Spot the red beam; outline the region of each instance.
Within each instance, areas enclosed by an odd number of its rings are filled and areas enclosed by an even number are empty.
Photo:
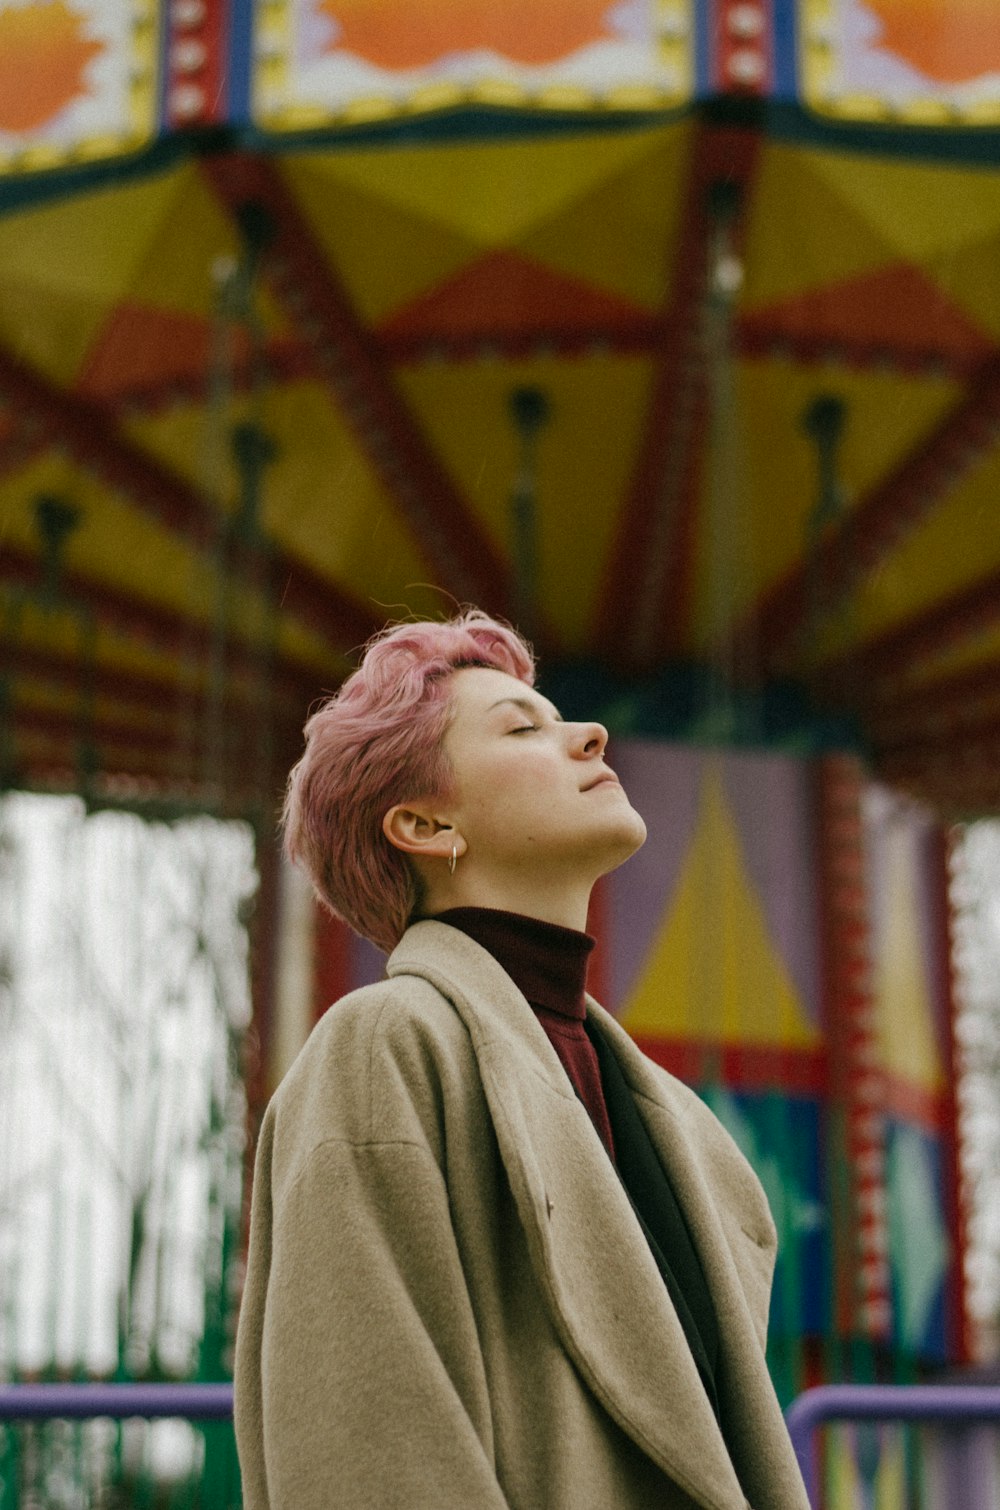
[[[262,801],[260,789],[247,783],[237,772],[222,792],[197,779],[180,775],[165,769],[155,773],[136,774],[130,761],[114,754],[105,754],[102,769],[88,780],[87,793],[89,801],[109,806],[147,810],[153,817],[165,807],[172,811],[188,809],[207,811],[218,817],[252,818],[260,812]],[[79,793],[80,774],[70,754],[36,749],[19,762],[17,775],[20,789],[61,794]],[[264,805],[277,811],[280,801],[280,781],[275,778],[273,805],[268,798]]]
[[[957,781],[967,774],[977,776],[982,772],[992,774],[1000,770],[1000,716],[994,714],[978,721],[958,737],[951,735],[929,736],[875,747],[875,759],[879,770],[907,771],[939,764],[946,766]]]
[[[81,711],[40,707],[15,701],[8,713],[9,726],[16,737],[29,736],[72,746],[84,736],[100,751],[111,749],[136,757],[134,768],[140,775],[150,762],[154,768],[174,768],[181,770],[202,765],[204,752],[199,745],[192,749],[179,725],[172,728],[154,713],[152,722],[146,715],[142,723],[101,714],[89,719],[84,718]],[[243,717],[228,723],[225,762],[244,771],[253,770],[260,751],[259,733],[245,713]],[[292,738],[285,724],[283,743],[290,744]]]
[[[890,371],[916,377],[950,378],[963,382],[972,380],[982,364],[981,354],[973,352],[967,354],[932,346],[902,349],[862,336],[845,334],[832,341],[828,334],[812,335],[807,331],[789,332],[769,324],[766,313],[762,316],[748,315],[738,322],[734,334],[734,347],[742,359],[781,361],[803,366],[836,367],[854,371]]]
[[[491,358],[507,362],[554,356],[570,358],[592,355],[654,356],[662,353],[670,326],[664,314],[644,315],[638,311],[634,321],[536,327],[525,332],[489,328],[457,334],[448,330],[416,333],[375,332],[372,336],[383,361],[394,367],[416,366],[443,360],[456,363]],[[740,359],[842,368],[858,371],[888,368],[916,376],[950,377],[965,383],[980,365],[982,359],[932,347],[903,351],[861,338],[845,337],[834,344],[828,338],[771,327],[765,320],[750,316],[734,325],[733,349]],[[101,391],[100,400],[116,414],[126,416],[156,414],[177,405],[203,403],[208,397],[211,379],[202,360],[193,358],[190,370],[161,379]],[[298,341],[282,337],[271,341],[264,354],[263,366],[268,382],[280,384],[316,378],[316,357]],[[256,377],[255,361],[247,357],[234,363],[231,378],[234,392],[247,391]],[[0,476],[6,467],[4,447],[0,444]]]
[[[6,477],[21,471],[46,450],[50,443],[50,438],[39,426],[29,427],[14,423],[0,439],[0,483]]]
[[[401,511],[438,584],[458,598],[500,612],[510,612],[511,598],[509,572],[493,542],[468,507],[453,478],[427,442],[385,368],[375,337],[365,329],[310,225],[276,166],[262,155],[236,154],[204,158],[204,167],[219,197],[234,211],[251,202],[267,210],[276,233],[265,267],[271,288],[303,341],[315,354],[316,371],[325,378],[377,474]]]
[[[954,744],[941,744],[935,749],[915,750],[904,757],[882,758],[872,765],[875,778],[906,793],[944,817],[979,817],[1000,812],[1000,774],[995,763],[999,747],[996,740],[976,752],[976,760],[967,762],[957,759]]]
[[[694,505],[702,457],[702,438],[707,418],[703,338],[709,256],[713,227],[707,200],[714,184],[736,184],[744,194],[752,174],[760,141],[755,132],[701,127],[693,143],[681,232],[676,242],[669,305],[661,317],[663,333],[645,426],[621,516],[617,537],[609,555],[602,598],[603,612],[597,638],[619,664],[641,671],[678,647],[686,624],[693,553]]]
[[[96,698],[161,719],[176,717],[190,707],[200,710],[206,696],[204,680],[186,683],[176,678],[155,677],[99,662],[86,672],[87,682]],[[7,645],[0,643],[0,673],[16,685],[53,688],[77,697],[81,696],[85,669],[80,659],[22,643]],[[231,717],[245,717],[247,706],[252,707],[257,700],[257,688],[231,676],[226,678],[225,701]],[[282,678],[277,678],[270,702],[273,709],[281,708],[283,717],[302,724],[306,705],[301,695],[294,695]]]
[[[195,621],[169,608],[136,598],[86,574],[70,570],[63,573],[60,586],[67,601],[89,608],[100,628],[170,657],[182,664],[193,663],[198,670],[207,665],[212,648],[212,625]],[[272,660],[274,679],[289,697],[300,697],[303,710],[330,683],[319,670],[279,653]],[[0,544],[0,583],[36,592],[42,585],[42,575],[38,558],[15,545],[4,542]],[[230,634],[225,651],[226,679],[238,678],[256,685],[261,675],[262,653],[260,647]]]
[[[578,357],[590,354],[649,355],[661,351],[667,326],[662,315],[646,315],[638,311],[627,323],[613,321],[584,324],[535,325],[531,330],[513,331],[484,326],[476,331],[375,332],[375,339],[384,360],[395,366],[412,366],[444,360],[458,362],[489,358],[504,361],[517,361],[546,356]]]
[[[225,122],[228,118],[229,26],[238,23],[227,0],[168,0],[166,11],[167,32],[165,109],[168,126],[175,129],[207,126]],[[241,17],[239,24],[250,25]]]
[[[943,819],[958,821],[980,817],[1000,815],[1000,776],[995,772],[956,772],[947,751],[933,761],[902,764],[887,764],[875,768],[875,777],[926,806]]]
[[[995,662],[977,666],[970,671],[919,685],[915,690],[899,693],[895,687],[883,692],[877,699],[862,705],[862,714],[867,728],[874,742],[880,745],[904,743],[911,738],[957,735],[986,716],[1000,714],[1000,665]]]
[[[762,96],[771,93],[774,79],[774,0],[708,0],[710,35],[710,71],[713,91],[744,96]]]
[[[112,489],[126,495],[135,509],[205,552],[214,548],[220,519],[202,493],[120,434],[101,405],[61,390],[5,349],[0,348],[0,392],[65,448],[75,462]],[[268,550],[281,607],[341,651],[363,643],[377,625],[365,609],[301,560],[270,544]]]
[[[752,651],[760,669],[765,672],[785,671],[793,657],[809,611],[809,581],[822,580],[828,599],[844,595],[870,576],[922,522],[932,508],[996,443],[1000,429],[1000,357],[993,357],[980,369],[973,388],[857,506],[841,528],[821,540],[814,561],[802,559],[776,584],[768,589],[736,634],[736,662]]]
[[[836,660],[825,663],[819,670],[818,681],[832,689],[848,686],[864,686],[868,695],[879,697],[892,694],[900,683],[922,665],[976,637],[1000,627],[1000,572],[994,572]]]
[[[280,848],[272,828],[261,825],[257,831],[256,860],[260,881],[250,925],[250,970],[252,993],[252,1024],[244,1045],[243,1077],[247,1087],[249,1144],[246,1155],[248,1166],[253,1162],[261,1118],[275,1086],[273,1072],[280,917],[281,865]],[[247,1178],[252,1178],[252,1168],[247,1168]]]
[[[878,1067],[872,972],[871,903],[865,860],[863,805],[865,774],[859,762],[849,755],[826,755],[815,764],[818,898],[820,909],[824,1026],[829,1046],[830,1125],[829,1178],[834,1235],[835,1330],[842,1335],[860,1334],[884,1339],[891,1327],[891,1292],[884,1213],[885,1175],[884,1127],[874,1113],[884,1100],[884,1076]]]
[[[531,356],[579,356],[610,351],[620,356],[659,356],[671,328],[668,312],[660,314],[636,314],[635,320],[579,325],[536,326],[530,331],[510,331],[483,325],[479,331],[375,332],[383,356],[398,367],[435,361],[478,361],[487,355],[505,361],[520,361]],[[800,367],[846,367],[853,371],[892,370],[917,376],[954,377],[966,383],[981,366],[983,357],[930,346],[904,350],[847,333],[833,341],[806,331],[788,331],[767,323],[767,317],[747,316],[733,324],[733,351],[747,361],[795,362]]]
[[[57,772],[63,790],[77,790],[81,777],[78,759],[81,737],[87,735],[94,747],[98,766],[93,778],[98,787],[112,777],[124,778],[152,792],[166,785],[175,791],[200,792],[202,799],[209,793],[214,804],[224,803],[237,793],[245,809],[247,794],[274,793],[277,804],[286,771],[298,749],[287,729],[278,731],[271,771],[260,768],[259,743],[248,725],[236,746],[227,747],[222,764],[221,783],[216,789],[204,779],[204,751],[164,738],[163,732],[99,717],[88,728],[78,716],[54,710],[15,706],[5,726],[12,739],[17,783],[42,777],[51,785]]]
[[[208,400],[214,378],[196,352],[192,353],[190,369],[146,382],[101,391],[101,401],[117,415],[126,417],[155,414],[177,405],[195,405]],[[315,376],[315,363],[311,354],[296,342],[280,337],[266,347],[260,360],[253,354],[234,360],[228,376],[233,392],[240,393],[250,391],[261,375],[267,383],[288,383]]]
[[[161,726],[151,727],[149,723],[138,724],[118,718],[100,717],[85,722],[80,712],[40,707],[16,703],[8,716],[8,725],[16,738],[32,737],[72,747],[86,734],[100,750],[107,746],[139,757],[138,766],[150,756],[156,757],[156,764],[183,766],[188,763],[187,753],[178,746],[171,748],[170,732]]]
[[[472,361],[488,356],[503,360],[520,360],[553,355],[568,357],[607,353],[640,356],[660,355],[670,331],[669,314],[640,315],[626,323],[539,327],[523,333],[489,329],[467,332],[376,333],[381,352],[393,365],[408,366],[439,360]],[[981,366],[981,357],[931,347],[903,350],[847,334],[833,343],[828,336],[814,336],[806,332],[789,332],[768,324],[766,318],[749,316],[733,324],[733,352],[741,359],[785,362],[803,366],[839,367],[859,371],[890,369],[910,375],[948,377],[967,382]]]

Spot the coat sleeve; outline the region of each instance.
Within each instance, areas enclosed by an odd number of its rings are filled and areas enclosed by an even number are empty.
[[[272,1188],[271,1141],[266,1118],[257,1162],[248,1271],[237,1344],[236,1423],[246,1510],[401,1510],[503,1510],[507,1503],[493,1468],[490,1407],[479,1341],[450,1218],[446,1184],[431,1151],[418,1143],[325,1141],[315,1149],[288,1188],[277,1195]]]

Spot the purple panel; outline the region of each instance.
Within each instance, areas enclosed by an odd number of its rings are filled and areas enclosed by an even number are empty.
[[[615,740],[610,762],[619,776],[632,803],[646,821],[649,836],[642,849],[608,880],[608,902],[610,929],[609,1010],[620,1012],[639,978],[673,892],[694,833],[697,818],[703,751],[646,740]]]
[[[764,911],[770,937],[777,948],[812,1024],[819,1024],[821,997],[817,943],[818,913],[812,774],[810,763],[802,758],[769,754],[742,753],[725,756],[723,767],[726,794],[739,828],[744,861]]]

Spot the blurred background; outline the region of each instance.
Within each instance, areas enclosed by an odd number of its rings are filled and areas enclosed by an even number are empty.
[[[1000,27],[987,0],[393,0],[0,0],[0,1378],[5,1381],[224,1381],[230,1377],[255,1133],[268,1097],[320,1013],[351,987],[379,977],[383,958],[321,912],[279,853],[276,813],[309,706],[339,685],[368,636],[388,620],[475,604],[515,621],[540,652],[542,689],[570,716],[599,716],[612,732],[611,759],[650,828],[649,844],[594,894],[592,988],[652,1057],[703,1093],[761,1174],[781,1233],[768,1356],[782,1403],[825,1381],[1000,1380],[1000,130]],[[238,1472],[228,1423],[99,1421],[0,1426],[0,1510],[239,1506]],[[996,1439],[848,1424],[823,1434],[823,1501],[833,1507],[1000,1506]]]

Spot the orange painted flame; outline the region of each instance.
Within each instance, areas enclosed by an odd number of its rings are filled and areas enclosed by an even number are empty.
[[[61,0],[44,0],[30,5],[0,8],[0,130],[15,133],[31,131],[46,124],[87,90],[84,72],[91,59],[105,48],[103,43],[85,38],[81,19]]]
[[[996,0],[865,0],[867,7],[883,24],[879,46],[895,54],[930,79],[947,84],[961,84],[1000,70],[1000,20]]]
[[[368,62],[389,70],[423,67],[450,54],[488,49],[525,66],[555,63],[589,44],[607,40],[612,34],[605,23],[612,0],[392,0],[322,0],[319,9],[337,25],[338,33],[329,50],[346,50],[361,56]]]

